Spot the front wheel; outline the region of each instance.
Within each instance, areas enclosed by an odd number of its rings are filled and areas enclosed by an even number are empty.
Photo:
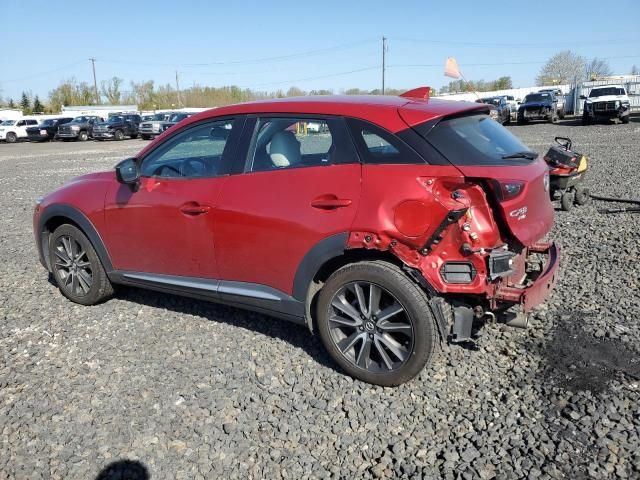
[[[78,135],[78,140],[82,142],[87,141],[88,139],[88,133],[85,131],[80,131]]]
[[[401,384],[415,377],[433,357],[438,340],[435,322],[425,293],[396,266],[382,261],[368,261],[347,265],[333,273],[320,292],[317,305],[317,320],[319,333],[325,347],[334,360],[350,375],[362,381],[383,386],[393,386]]]
[[[7,143],[15,143],[17,140],[17,136],[15,133],[11,132],[7,133],[7,134],[5,139]]]
[[[91,243],[81,230],[71,224],[63,224],[54,231],[49,240],[49,257],[53,272],[53,276],[62,294],[73,302],[85,305],[93,305],[104,300],[113,294],[113,289],[99,258]]]
[[[562,194],[561,199],[561,208],[565,211],[570,211],[573,207],[575,200],[575,193],[573,192],[566,192]]]
[[[628,115],[626,116],[621,117],[621,120],[623,124],[628,124],[629,122],[629,117]]]
[[[575,203],[578,205],[586,205],[590,200],[590,193],[589,189],[582,186],[580,186],[575,188]]]
[[[114,136],[115,140],[120,141],[124,139],[124,133],[121,131],[123,130],[116,130],[114,134]]]

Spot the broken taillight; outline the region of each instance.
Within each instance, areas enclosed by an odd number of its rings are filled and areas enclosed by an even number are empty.
[[[524,190],[525,182],[521,181],[513,180],[492,180],[492,186],[500,201],[504,201],[511,200],[519,196]]]

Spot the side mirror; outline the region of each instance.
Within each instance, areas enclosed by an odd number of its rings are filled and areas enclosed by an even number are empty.
[[[579,98],[583,100],[585,100],[587,97],[584,95],[580,95],[580,96]]]
[[[140,175],[139,167],[136,158],[127,158],[116,165],[115,169],[118,182],[129,185],[137,185],[139,181]]]

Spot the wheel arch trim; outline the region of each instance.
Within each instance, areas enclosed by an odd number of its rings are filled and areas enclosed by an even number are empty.
[[[107,274],[113,271],[113,266],[109,255],[102,239],[96,228],[86,215],[75,207],[67,204],[53,204],[45,208],[40,216],[38,224],[38,231],[36,237],[41,262],[49,272],[51,268],[48,256],[44,249],[46,248],[49,235],[54,232],[49,231],[46,224],[52,219],[56,217],[61,217],[66,218],[77,225],[89,239],[97,254]]]

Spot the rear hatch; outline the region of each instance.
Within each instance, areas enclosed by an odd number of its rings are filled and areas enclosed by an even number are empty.
[[[468,180],[482,185],[494,205],[502,220],[502,228],[506,228],[522,245],[529,246],[541,240],[551,229],[554,219],[554,211],[550,200],[548,168],[545,162],[505,128],[481,112],[469,112],[426,122],[412,127],[451,163],[456,166]]]

